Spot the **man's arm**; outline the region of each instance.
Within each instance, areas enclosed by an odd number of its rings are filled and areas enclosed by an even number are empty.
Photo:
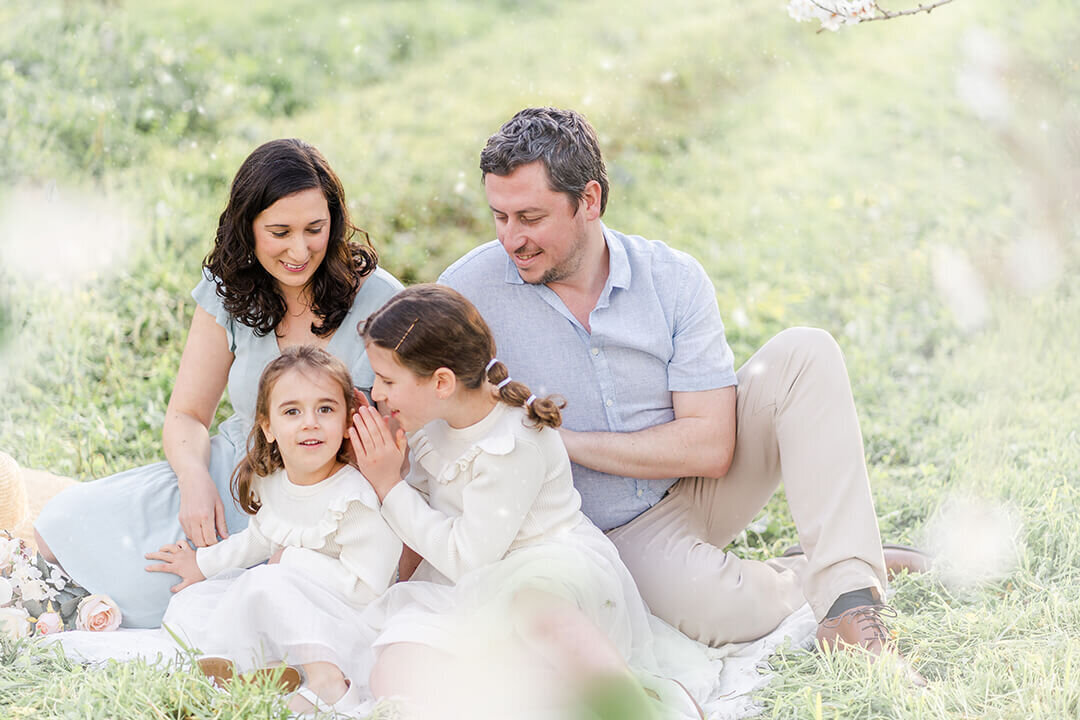
[[[736,388],[732,386],[713,390],[672,393],[675,417],[673,421],[634,432],[578,432],[561,428],[560,432],[572,461],[595,470],[620,476],[649,479],[691,476],[723,477],[729,469],[733,456],[736,433]]]

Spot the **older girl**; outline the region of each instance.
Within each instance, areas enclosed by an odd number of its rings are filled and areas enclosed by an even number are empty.
[[[447,717],[455,705],[472,718],[486,715],[476,705],[496,699],[492,716],[550,717],[567,711],[564,704],[609,688],[620,698],[636,698],[644,718],[649,702],[629,670],[685,717],[701,717],[691,698],[675,683],[656,677],[653,625],[632,580],[610,541],[580,513],[580,498],[572,482],[570,462],[559,435],[560,405],[552,398],[537,398],[496,359],[494,339],[475,307],[455,290],[437,285],[417,285],[405,290],[367,320],[363,333],[375,377],[371,395],[381,408],[361,407],[350,433],[358,464],[380,498],[383,516],[403,541],[424,559],[409,582],[395,585],[380,603],[388,610],[371,679],[373,695],[410,697],[421,716]],[[515,684],[501,709],[496,700],[512,680],[501,673],[509,667],[525,667],[533,683]],[[407,481],[401,478],[407,435],[410,453]],[[385,412],[401,427],[394,431],[379,412]],[[693,643],[682,637],[683,649],[694,657]]]

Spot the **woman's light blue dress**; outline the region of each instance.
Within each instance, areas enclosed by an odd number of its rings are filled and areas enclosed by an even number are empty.
[[[167,462],[159,462],[65,489],[46,505],[34,525],[66,571],[91,593],[107,593],[121,607],[124,627],[158,627],[171,595],[170,587],[180,582],[174,574],[147,572],[145,554],[185,537],[178,520],[180,497],[175,473]],[[264,367],[281,353],[274,333],[260,337],[225,311],[213,281],[207,274],[191,293],[194,298],[225,330],[234,358],[228,377],[228,396],[236,413],[218,427],[218,434],[212,438],[209,470],[224,503],[227,528],[231,534],[247,527],[248,517],[233,501],[229,487],[231,474],[245,451],[246,438],[252,427],[258,381]],[[326,349],[347,364],[355,386],[369,389],[374,379],[357,326],[403,287],[399,281],[380,267],[367,276],[343,322],[331,338]]]

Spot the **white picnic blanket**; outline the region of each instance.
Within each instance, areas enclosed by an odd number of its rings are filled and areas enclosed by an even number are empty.
[[[758,714],[762,708],[754,702],[751,694],[770,680],[765,664],[771,654],[788,639],[797,647],[808,647],[812,644],[816,625],[809,605],[804,605],[781,623],[773,632],[753,642],[731,644],[705,651],[719,671],[715,683],[702,705],[709,720],[734,720]],[[112,659],[123,661],[141,659],[151,662],[175,662],[183,659],[183,652],[165,629],[142,630],[124,629],[107,633],[71,631],[44,637],[43,641],[61,643],[68,657],[79,662],[97,663]]]

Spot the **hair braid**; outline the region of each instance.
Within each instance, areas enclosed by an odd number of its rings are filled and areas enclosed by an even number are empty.
[[[536,397],[524,383],[512,380],[505,365],[500,361],[495,360],[487,371],[487,381],[495,385],[500,400],[510,406],[526,408],[535,428],[542,426],[556,428],[562,424],[561,408],[565,407],[565,401],[557,396]]]

